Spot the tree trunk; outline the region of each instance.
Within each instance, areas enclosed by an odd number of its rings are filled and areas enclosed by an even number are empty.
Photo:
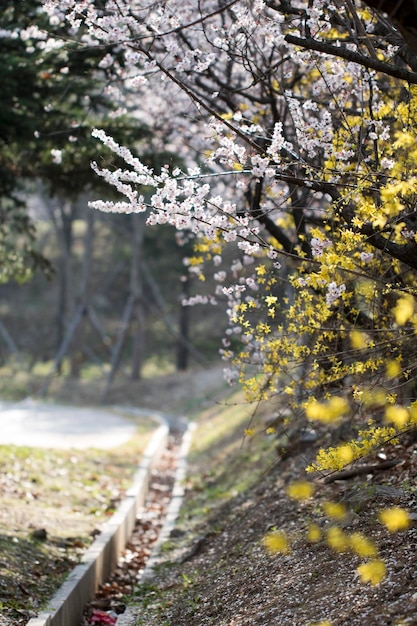
[[[134,303],[131,293],[129,294],[123,314],[121,327],[120,327],[116,344],[113,351],[110,371],[102,397],[101,402],[106,403],[108,398],[108,394],[120,362],[120,356],[126,334],[130,324]]]
[[[58,297],[56,317],[56,352],[58,353],[65,339],[69,304],[69,295],[71,280],[71,256],[73,237],[72,227],[73,225],[73,208],[70,201],[64,201],[58,198],[58,208],[55,204],[49,197],[46,202],[52,223],[54,227],[60,251],[60,258],[58,264]],[[62,360],[60,360],[58,368],[58,373],[60,373]]]
[[[92,259],[94,232],[94,217],[95,213],[91,210],[88,210],[86,220],[86,231],[84,241],[84,254],[80,277],[79,290],[77,298],[77,305],[82,308],[83,314],[74,335],[71,345],[71,365],[70,374],[72,378],[80,378],[81,369],[84,359],[83,353],[85,340],[86,323],[88,316],[89,287],[92,268]]]
[[[182,306],[182,300],[188,297],[190,281],[188,273],[183,280],[183,289],[180,298],[179,323],[179,337],[177,343],[177,370],[184,371],[188,368],[189,352],[189,338],[190,316],[190,306]]]
[[[146,223],[145,216],[140,214],[135,214],[131,216],[132,218],[132,251],[130,281],[130,292],[133,300],[132,347],[131,380],[140,380],[145,356],[145,340],[146,334],[145,330],[146,318],[143,282],[143,271],[142,267],[143,259],[143,251],[144,231]]]
[[[53,366],[40,391],[40,395],[44,398],[47,394],[50,384],[55,373],[60,371],[63,359],[68,349],[74,334],[79,324],[81,319],[85,312],[83,306],[78,306],[75,311],[72,321],[68,326],[64,337],[62,343],[57,352]]]
[[[192,356],[196,361],[202,365],[207,365],[208,361],[205,356],[201,352],[197,350],[188,337],[189,331],[189,310],[185,311],[181,311],[180,316],[181,318],[179,330],[177,321],[167,311],[167,307],[158,284],[153,276],[147,263],[143,259],[142,267],[144,280],[149,288],[155,302],[162,314],[165,323],[170,332],[177,338],[177,357],[182,345],[185,355],[184,357],[188,363],[188,357]],[[184,295],[188,289],[188,284],[184,291]],[[188,307],[182,307],[182,309],[188,309]]]
[[[11,335],[2,321],[0,321],[0,334],[4,341],[9,351],[12,355],[17,363],[21,364],[21,359],[19,351]]]

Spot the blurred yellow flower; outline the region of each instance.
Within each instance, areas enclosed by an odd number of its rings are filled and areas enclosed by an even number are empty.
[[[408,529],[410,523],[410,519],[408,513],[403,509],[399,507],[392,507],[384,510],[379,513],[379,519],[386,527],[390,532],[395,532]]]
[[[396,306],[393,311],[397,324],[401,326],[406,324],[410,320],[414,313],[414,299],[410,294],[399,299]]]
[[[386,574],[386,567],[383,561],[379,560],[372,560],[367,563],[363,563],[356,569],[363,583],[369,583],[375,586],[379,584],[384,578]]]
[[[345,445],[342,445],[337,448],[337,452],[340,458],[344,465],[348,464],[354,460],[354,453],[352,445],[347,444],[343,444]]]
[[[326,539],[329,546],[334,550],[338,552],[345,552],[349,550],[350,544],[349,537],[343,531],[340,527],[335,526],[328,529],[326,535]]]
[[[308,541],[312,542],[316,542],[320,541],[322,537],[322,533],[320,527],[316,524],[311,523],[308,528],[306,537]]]
[[[387,422],[392,422],[397,428],[401,428],[406,425],[409,420],[409,411],[404,407],[396,405],[391,405],[386,407],[385,414],[385,418]]]
[[[346,516],[346,509],[344,505],[339,503],[331,502],[330,501],[323,504],[323,508],[326,515],[334,519],[343,520]]]
[[[341,417],[349,412],[349,404],[344,398],[337,396],[333,396],[326,403],[321,403],[314,399],[310,400],[307,404],[305,409],[307,418],[314,421],[319,421],[325,423],[331,423],[336,421]]]
[[[310,482],[306,481],[295,481],[288,486],[286,490],[287,495],[291,498],[295,500],[303,500],[307,499],[313,495],[314,491],[314,486]]]
[[[290,548],[286,534],[282,531],[275,531],[267,534],[263,539],[263,544],[267,550],[274,553],[279,552],[283,554],[287,554],[290,552]]]
[[[357,330],[353,330],[352,332],[351,330],[349,337],[352,348],[357,349],[362,349],[367,347],[367,339],[366,335],[362,332]]]
[[[352,550],[358,555],[364,557],[376,557],[378,553],[375,544],[371,540],[361,533],[355,531],[350,537],[350,542]]]
[[[388,377],[393,378],[398,376],[401,372],[401,365],[398,360],[389,360],[386,365],[386,373]]]

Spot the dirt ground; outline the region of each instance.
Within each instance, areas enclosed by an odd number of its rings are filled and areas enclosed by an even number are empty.
[[[410,436],[408,440],[384,450],[385,457],[400,463],[384,471],[371,471],[348,479],[325,484],[320,477],[313,477],[315,496],[302,502],[291,500],[286,494],[286,487],[292,481],[306,478],[305,467],[314,457],[320,442],[307,449],[293,451],[287,458],[269,463],[271,450],[252,458],[254,478],[250,487],[244,491],[229,489],[226,496],[221,491],[222,481],[233,485],[247,469],[248,458],[240,444],[230,448],[216,442],[205,455],[192,457],[183,512],[162,556],[154,578],[143,582],[133,598],[135,625],[172,626],[314,626],[402,626],[417,625],[417,528],[415,524],[417,509],[417,441]],[[357,567],[373,559],[355,555],[347,546],[329,547],[329,529],[336,527],[345,538],[360,534],[373,541],[387,569],[386,577],[377,585],[361,582]],[[410,513],[413,520],[409,528],[392,534],[379,521],[378,512],[389,507],[402,507]],[[290,545],[288,552],[271,554],[264,548],[263,539],[269,531],[285,531]],[[343,520],[335,520],[325,513],[324,502],[340,502],[346,507],[347,515]],[[322,536],[316,541],[307,540],[307,532],[314,523]],[[365,459],[368,464],[378,463],[379,457]],[[212,497],[218,488],[220,497]],[[202,436],[198,429],[195,437]]]
[[[191,454],[185,502],[178,523],[162,553],[154,578],[144,581],[127,601],[135,615],[135,625],[151,626],[314,626],[417,626],[417,528],[414,522],[408,529],[392,534],[379,522],[378,513],[382,508],[401,506],[417,518],[417,442],[411,438],[385,450],[386,458],[401,461],[398,465],[384,471],[366,473],[347,480],[324,484],[320,477],[314,477],[315,495],[308,500],[297,502],[286,497],[286,486],[292,481],[305,478],[305,465],[314,458],[317,449],[295,450],[282,461],[275,456],[273,442],[262,440],[256,456],[241,445],[242,433],[236,430],[207,443],[205,454]],[[221,366],[207,371],[177,374],[134,385],[115,385],[109,397],[110,404],[130,404],[177,415],[193,415],[207,407],[213,407],[202,421],[206,434],[220,427],[210,417],[221,413],[227,388],[222,381]],[[361,582],[356,568],[367,560],[342,547],[333,550],[328,544],[329,529],[336,525],[346,537],[360,532],[372,540],[387,568],[387,576],[376,586]],[[97,402],[89,390],[73,383],[55,394],[60,402],[66,402],[66,395],[78,404]],[[290,547],[286,553],[268,553],[262,540],[269,531],[285,531]],[[341,502],[347,506],[348,516],[337,522],[326,515],[323,505],[326,501]],[[321,538],[314,542],[307,539],[306,532],[313,522],[319,530]],[[238,487],[243,475],[248,472],[248,462],[252,479],[246,488]],[[195,434],[196,439],[203,437],[200,427]]]

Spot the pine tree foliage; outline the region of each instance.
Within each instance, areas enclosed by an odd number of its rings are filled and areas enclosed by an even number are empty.
[[[111,73],[103,61],[110,48],[88,48],[81,43],[82,32],[76,38],[64,22],[57,30],[43,12],[41,0],[31,0],[27,2],[7,2],[0,15],[0,70],[2,78],[0,117],[0,199],[1,221],[0,265],[2,282],[12,279],[24,280],[30,276],[32,270],[39,266],[47,271],[51,270],[48,261],[37,251],[35,230],[26,210],[27,185],[42,182],[50,195],[75,199],[89,188],[99,185],[100,181],[91,172],[89,164],[93,154],[97,156],[96,143],[91,136],[91,129],[99,123],[120,140],[127,135],[132,142],[141,141],[147,134],[130,115],[113,115],[118,107],[108,94],[111,89]]]

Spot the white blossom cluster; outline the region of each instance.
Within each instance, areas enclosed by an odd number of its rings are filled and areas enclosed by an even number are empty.
[[[337,285],[337,283],[332,281],[328,284],[327,288],[326,297],[326,303],[330,308],[340,297],[346,290],[346,285],[344,284]]]
[[[320,239],[316,237],[312,237],[310,245],[311,245],[312,253],[313,257],[319,258],[322,256],[323,252],[325,249],[330,247],[331,245],[331,241],[327,239]]]
[[[97,129],[93,135],[124,162],[125,167],[111,170],[94,162],[91,167],[123,196],[121,201],[94,200],[89,204],[98,210],[129,213],[147,211],[149,225],[168,224],[195,237],[232,246],[237,258],[225,270],[221,254],[214,255],[213,264],[217,287],[214,296],[192,296],[185,304],[215,304],[218,298],[227,298],[231,335],[242,335],[242,327],[234,321],[237,307],[260,290],[260,282],[249,266],[263,257],[279,272],[278,256],[283,248],[266,235],[255,212],[260,210],[271,223],[280,224],[289,218],[297,184],[313,191],[322,183],[339,183],[356,157],[355,139],[363,132],[367,142],[388,141],[390,126],[376,119],[369,109],[370,93],[378,110],[378,89],[374,75],[355,63],[297,47],[289,47],[284,36],[289,32],[305,36],[306,23],[312,36],[329,31],[328,15],[337,12],[341,20],[345,18],[345,8],[323,0],[290,2],[301,13],[292,17],[290,27],[283,15],[261,0],[238,0],[225,7],[215,0],[197,4],[192,0],[170,0],[161,4],[136,0],[104,0],[99,10],[93,0],[44,0],[51,22],[67,18],[74,29],[84,26],[83,42],[89,46],[116,46],[101,60],[101,68],[111,73],[113,81],[107,92],[120,102],[120,111],[131,111],[153,134],[151,150],[174,154],[180,165],[168,158],[158,171],[148,168],[132,151]],[[338,133],[344,122],[345,105],[360,112],[357,123],[349,127],[350,139],[339,139]],[[332,243],[325,235],[311,238],[311,255],[317,264]],[[325,286],[327,306],[332,307],[347,288],[330,281]],[[323,192],[318,201],[312,194],[304,210],[320,216],[329,200]],[[248,199],[253,199],[256,186],[263,185],[262,201],[251,211],[247,210]],[[339,165],[322,177],[321,173],[332,159]],[[394,163],[388,158],[380,160],[382,168],[391,169]],[[372,260],[372,253],[360,253],[364,264]],[[294,82],[294,76],[315,76],[305,81]],[[362,158],[368,168],[372,152]],[[224,354],[231,355],[228,345],[224,344]],[[228,376],[233,381],[236,375],[230,369]],[[202,268],[191,266],[197,274]],[[354,43],[345,44],[354,51]],[[58,152],[51,155],[58,162]]]

